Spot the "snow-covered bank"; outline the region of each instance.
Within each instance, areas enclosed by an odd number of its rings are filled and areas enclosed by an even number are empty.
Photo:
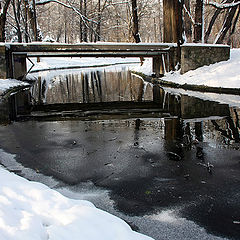
[[[150,240],[151,238],[135,232],[122,220],[114,216],[96,208],[90,202],[82,200],[75,200],[67,198],[55,191],[40,183],[32,182],[0,168],[0,233],[1,239],[8,240],[15,240],[19,239],[30,240],[66,240],[83,239],[94,240],[98,239],[107,240]]]
[[[182,75],[181,76],[180,71],[176,72],[171,72],[166,75],[163,80],[181,84],[185,84],[203,85],[213,87],[236,88],[240,88],[240,49],[231,49],[231,55],[230,60],[213,64],[209,66],[204,66],[195,70],[190,71]]]
[[[221,94],[206,92],[200,92],[187,90],[181,89],[177,89],[164,87],[164,90],[170,93],[177,95],[186,95],[191,96],[202,99],[203,100],[207,100],[221,103],[222,104],[227,104],[232,107],[239,107],[240,109],[240,97],[239,95]]]
[[[28,84],[21,81],[20,81],[13,79],[0,79],[0,94],[1,94],[7,90],[14,87],[28,85]]]

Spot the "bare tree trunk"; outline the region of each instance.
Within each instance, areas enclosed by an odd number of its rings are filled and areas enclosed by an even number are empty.
[[[6,37],[5,34],[5,29],[6,21],[7,11],[9,7],[10,3],[11,0],[6,0],[4,5],[3,6],[2,8],[2,3],[0,3],[0,13],[1,11],[0,18],[0,42],[5,42]]]
[[[158,7],[159,5],[158,10],[159,14],[158,12],[158,16],[159,20],[158,18],[159,33],[159,38],[158,38],[161,43],[163,40],[163,26],[161,21],[162,17],[162,12],[161,14],[162,6],[162,0],[158,0]]]
[[[31,31],[33,36],[32,40],[33,39],[35,41],[40,41],[42,40],[39,32],[37,27],[37,23],[36,8],[35,0],[32,1],[32,5],[27,1],[29,0],[24,0],[25,12],[25,27],[26,33],[28,32],[27,28],[28,28],[27,22],[27,18],[29,18]],[[30,36],[27,36],[26,39],[27,41],[25,42],[28,42],[27,38]]]
[[[203,20],[203,0],[196,0],[195,7],[195,18],[194,35],[194,42],[201,42],[202,40],[202,36]]]
[[[182,15],[183,1],[179,2],[179,0],[163,0],[163,10],[164,28],[164,32],[163,41],[166,42],[181,43],[183,42],[183,38],[182,34],[183,32],[182,19]]]
[[[233,24],[232,29],[230,33],[228,41],[228,45],[230,45],[232,40],[232,38],[231,40],[232,36],[235,32],[236,27],[240,14],[240,5],[238,8],[238,11]]]
[[[217,18],[221,12],[222,11],[221,9],[217,9],[214,14],[210,21],[208,28],[205,34],[205,42],[208,42],[209,37],[215,22]]]
[[[83,30],[83,41],[86,42],[88,41],[88,28],[86,24],[87,23],[84,23]],[[84,5],[83,14],[86,18],[87,14],[87,0],[84,0]]]
[[[183,1],[175,0],[163,0],[163,10],[164,28],[163,41],[169,43],[177,43],[178,48],[177,49],[177,58],[178,66],[180,69],[181,61],[181,43],[182,45],[184,41],[183,38],[183,21],[182,19]],[[176,66],[170,66],[173,68]]]
[[[83,22],[81,17],[80,16],[79,25],[79,29],[80,33],[79,34],[80,42],[84,41],[83,40]],[[83,0],[79,0],[79,6],[80,12],[82,15],[83,7]]]
[[[154,42],[157,42],[157,30],[156,17],[154,17]]]
[[[97,17],[98,21],[97,19],[97,24],[95,38],[95,42],[98,41],[102,40],[101,39],[100,35],[101,37],[101,0],[98,0],[98,12]]]
[[[35,0],[32,0],[32,9],[30,10],[32,15],[32,25],[34,37],[35,42],[36,41],[41,41],[41,38],[38,31],[37,22],[36,7],[36,5]]]
[[[137,43],[141,42],[141,41],[139,33],[139,28],[138,13],[137,4],[137,0],[133,0],[131,1],[132,3],[132,20],[133,18],[132,22],[133,26],[132,24],[132,32],[135,42]]]
[[[91,20],[88,24],[89,27],[88,32],[88,36],[89,42],[93,42],[94,37],[93,34],[94,34],[93,29],[93,23]],[[91,14],[93,9],[93,2],[94,1],[90,0],[90,5],[88,10],[89,12],[89,14]]]
[[[68,43],[67,40],[68,30],[67,32],[68,27],[67,22],[67,11],[64,11],[64,15],[63,13],[64,19],[64,43]]]
[[[15,18],[17,31],[18,41],[19,42],[21,43],[22,41],[22,36],[20,24],[20,1],[17,0],[17,4],[15,1],[16,0],[12,0],[12,3],[14,15]]]
[[[27,0],[24,0],[24,21],[25,35],[25,42],[28,43],[29,41],[28,26],[28,17],[27,4]]]
[[[205,42],[209,42],[208,41],[210,35],[215,22],[220,13],[221,13],[222,9],[216,9],[216,11],[215,11],[213,16],[210,21],[208,28],[205,34]],[[222,3],[229,3],[233,2],[233,0],[223,0]]]
[[[185,11],[184,16],[184,28],[187,40],[190,42],[191,42],[192,38],[192,23],[187,13]],[[184,2],[185,6],[189,13],[190,11],[190,0],[185,0]]]
[[[219,34],[216,40],[214,41],[218,44],[223,43],[223,41],[226,35],[230,28],[231,28],[233,19],[238,8],[237,5],[236,7],[232,7],[232,8],[228,10],[227,16],[222,28],[222,29]],[[233,1],[236,2],[238,2],[238,0]]]

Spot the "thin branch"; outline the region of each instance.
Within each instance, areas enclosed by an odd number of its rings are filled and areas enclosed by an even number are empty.
[[[84,22],[86,21],[91,22],[97,23],[96,22],[90,19],[85,16],[77,9],[70,4],[69,1],[68,2],[69,4],[66,4],[60,1],[56,0],[39,0],[41,1],[36,1],[36,5],[44,5],[50,3],[56,3],[65,7],[71,9],[75,12],[81,17]]]
[[[6,22],[8,24],[16,30],[17,30],[17,27],[9,21],[7,19]]]
[[[188,16],[191,21],[194,26],[195,24],[195,22],[191,14],[187,8],[185,4],[183,4],[183,7]]]
[[[2,11],[2,15],[5,16],[6,16],[8,8],[10,4],[10,1],[12,0],[7,0],[4,5]]]
[[[240,5],[240,1],[232,3],[218,3],[206,0],[204,3],[207,5],[209,5],[219,9],[226,9],[235,7]]]
[[[30,37],[28,33],[29,32],[26,32],[24,28],[23,28],[21,24],[20,25],[20,29],[23,33],[28,35],[28,37]],[[17,27],[11,23],[11,22],[7,20],[6,22],[12,27],[16,29],[17,31]],[[11,16],[8,12],[7,16],[11,18],[13,20],[15,20],[13,16]]]
[[[60,1],[56,0],[38,0],[40,1],[36,1],[36,5],[43,5],[53,2],[51,3],[56,3],[72,10],[78,15],[79,15],[82,20],[84,24],[87,28],[92,30],[95,34],[102,38],[102,37],[98,35],[98,33],[86,22],[91,22],[97,24],[99,23],[93,20],[88,18],[81,13],[76,7],[72,6],[69,0],[68,0],[68,4],[66,4]]]

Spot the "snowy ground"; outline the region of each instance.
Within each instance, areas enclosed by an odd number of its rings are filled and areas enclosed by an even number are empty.
[[[86,58],[72,57],[74,58],[69,57],[65,58],[64,57],[61,57],[57,58],[40,58],[40,62],[36,63],[36,58],[33,58],[32,60],[34,64],[32,71],[46,70],[63,68],[70,67],[89,68],[99,66],[106,66],[114,64],[125,64],[130,63],[128,64],[138,63],[140,62],[139,58]],[[32,65],[31,62],[27,62],[29,69]]]
[[[91,203],[87,201],[70,199],[40,183],[32,182],[0,168],[0,235],[2,240],[15,240],[19,239],[30,240],[70,240],[78,239],[91,240],[101,239],[104,240],[143,240],[152,239],[148,237],[133,231],[124,221],[108,213],[98,209]]]
[[[181,84],[185,84],[204,85],[213,87],[236,88],[240,88],[240,49],[231,49],[231,55],[230,60],[213,64],[209,66],[204,66],[195,70],[190,71],[180,76],[180,72],[172,72],[167,74],[162,80],[170,81]]]
[[[29,84],[13,79],[0,79],[0,94],[1,94],[5,91],[11,88],[18,86],[28,85]]]
[[[208,92],[200,92],[187,90],[181,89],[170,88],[164,87],[164,90],[175,95],[186,95],[191,96],[205,100],[211,101],[218,102],[222,104],[227,104],[231,106],[232,107],[239,107],[240,109],[240,95],[220,94]]]

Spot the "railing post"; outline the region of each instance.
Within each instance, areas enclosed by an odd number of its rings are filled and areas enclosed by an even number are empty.
[[[157,76],[155,77],[158,77],[162,75],[164,75],[164,70],[163,63],[161,55],[160,57],[153,57],[152,68],[153,73]]]
[[[21,80],[26,76],[27,70],[27,63],[26,65],[27,54],[12,54],[12,76],[14,79],[18,79]]]
[[[6,65],[7,67],[6,60],[6,52],[5,45],[3,44],[1,45],[0,46],[0,78],[5,79],[7,78],[7,69]]]

